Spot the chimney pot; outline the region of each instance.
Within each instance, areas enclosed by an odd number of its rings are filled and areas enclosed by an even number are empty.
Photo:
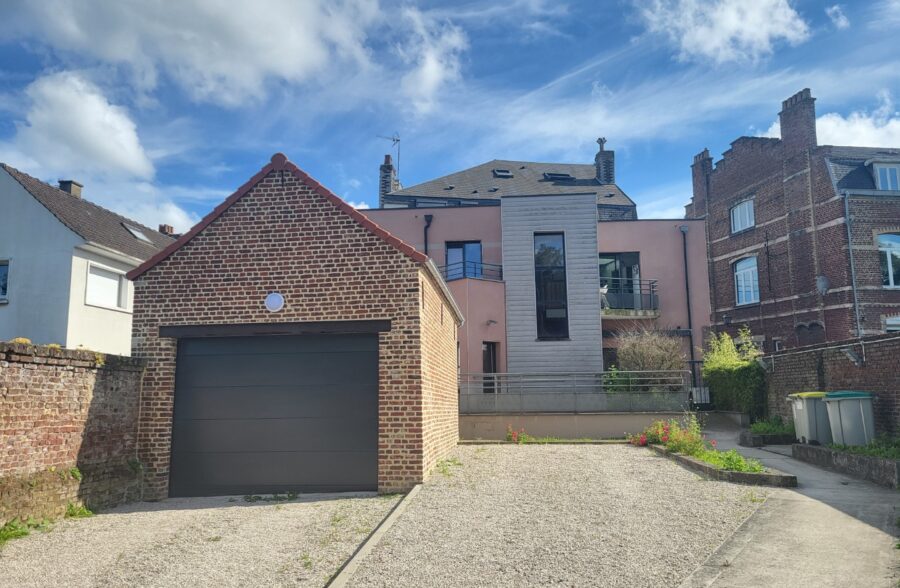
[[[175,235],[174,234],[174,227],[170,225],[166,224],[160,224],[159,227],[159,232],[166,235],[171,236]]]
[[[71,180],[58,180],[59,189],[68,193],[77,198],[81,198],[83,185],[77,181]]]
[[[379,206],[383,206],[383,199],[385,195],[401,188],[400,182],[397,177],[396,168],[393,166],[391,154],[386,154],[384,158],[384,163],[380,166],[379,173]]]

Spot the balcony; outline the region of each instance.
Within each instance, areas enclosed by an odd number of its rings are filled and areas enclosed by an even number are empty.
[[[659,317],[659,305],[657,289],[657,280],[640,280],[624,278],[612,278],[600,277],[601,317],[609,319],[654,319]]]
[[[500,265],[469,261],[459,262],[438,267],[443,279],[448,282],[466,278],[471,278],[498,281],[503,281],[502,265]]]

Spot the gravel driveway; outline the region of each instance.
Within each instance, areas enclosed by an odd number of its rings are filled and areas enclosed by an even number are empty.
[[[30,536],[8,542],[0,551],[0,585],[22,587],[66,586],[72,588],[110,586],[196,587],[203,586],[322,586],[399,500],[398,496],[306,494],[290,502],[248,502],[242,497],[179,499],[129,505],[87,519],[61,521],[48,533],[33,532]]]
[[[458,447],[454,455],[462,465],[450,466],[447,474],[435,473],[376,548],[366,557],[349,584],[353,586],[628,586],[675,586],[692,571],[758,507],[765,490],[703,479],[647,449],[621,445],[487,445]]]

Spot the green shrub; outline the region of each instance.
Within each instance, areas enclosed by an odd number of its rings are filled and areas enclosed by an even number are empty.
[[[84,518],[88,517],[93,516],[93,512],[86,507],[86,506],[82,504],[78,504],[68,503],[66,508],[65,517],[68,518]]]
[[[782,435],[795,435],[795,429],[792,421],[783,421],[781,417],[776,415],[769,418],[755,422],[750,427],[751,432],[755,434]]]
[[[863,446],[850,446],[833,444],[828,446],[833,449],[849,453],[896,460],[900,459],[900,439],[893,439],[888,437],[880,436],[867,445]]]
[[[607,371],[602,374],[602,381],[603,391],[609,393],[628,392],[632,390],[632,378],[630,374],[621,371],[614,365],[610,365]]]
[[[720,469],[729,471],[758,473],[764,471],[763,465],[757,460],[746,458],[733,449],[722,452],[714,450],[705,450],[693,456]]]
[[[752,341],[749,330],[745,327],[739,331],[737,344],[727,333],[721,333],[710,340],[704,358],[702,371],[704,381],[709,388],[712,402],[718,410],[732,410],[748,413],[753,420],[761,418],[765,411],[765,372],[756,360],[760,353]]]

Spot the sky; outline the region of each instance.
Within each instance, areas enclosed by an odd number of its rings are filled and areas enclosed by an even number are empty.
[[[83,182],[84,197],[154,227],[165,222],[184,232],[280,152],[355,207],[377,207],[378,168],[386,153],[396,153],[386,136],[400,134],[400,179],[406,187],[493,159],[591,163],[601,135],[616,152],[618,185],[637,202],[640,218],[680,218],[691,194],[690,167],[693,156],[708,147],[716,160],[741,135],[778,136],[777,115],[783,99],[808,86],[816,98],[819,144],[900,147],[900,41],[900,0],[846,0],[840,3],[805,0],[541,0],[392,2],[388,0],[178,0],[70,0],[3,0],[4,25],[0,31],[0,160],[53,184],[60,178]]]

